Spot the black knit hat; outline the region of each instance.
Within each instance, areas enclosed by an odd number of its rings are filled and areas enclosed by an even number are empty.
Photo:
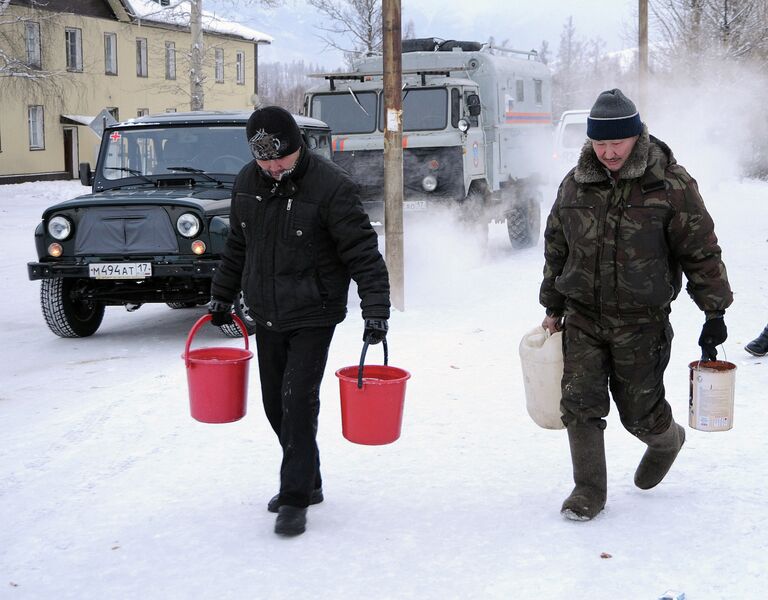
[[[286,110],[277,106],[268,106],[254,111],[246,125],[246,134],[252,153],[257,160],[272,160],[282,158],[298,150],[302,144],[301,133],[293,116]]]
[[[642,123],[637,109],[634,103],[629,99],[618,89],[612,89],[601,93],[593,105],[587,120],[587,137],[592,140],[616,140],[628,138],[638,135],[642,132]]]

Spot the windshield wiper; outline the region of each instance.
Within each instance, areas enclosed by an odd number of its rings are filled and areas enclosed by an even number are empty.
[[[197,174],[201,175],[210,181],[217,183],[219,185],[224,185],[224,182],[213,177],[208,174],[204,170],[190,167],[178,166],[165,167],[168,171],[177,171]]]
[[[137,177],[141,178],[145,181],[153,185],[155,184],[155,181],[142,173],[142,172],[135,169],[124,167],[103,167],[104,170],[115,170],[128,173]]]
[[[363,106],[358,99],[356,95],[352,89],[348,85],[348,90],[351,95],[356,103],[365,114],[366,116],[370,116],[370,115]]]

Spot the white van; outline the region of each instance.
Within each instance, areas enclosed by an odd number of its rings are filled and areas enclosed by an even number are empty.
[[[586,130],[589,110],[570,110],[562,113],[561,117],[554,130],[554,142],[553,155],[555,172],[560,177],[564,176],[569,170],[575,166],[581,149],[587,139]]]

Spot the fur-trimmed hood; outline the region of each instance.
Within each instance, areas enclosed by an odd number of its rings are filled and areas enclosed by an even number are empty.
[[[619,179],[633,179],[641,177],[649,167],[660,163],[662,173],[667,166],[677,163],[669,147],[663,142],[650,135],[647,126],[643,124],[642,131],[629,157],[619,172]],[[611,179],[610,172],[598,159],[592,147],[591,141],[587,140],[581,150],[579,158],[573,174],[575,181],[580,184],[595,183]]]

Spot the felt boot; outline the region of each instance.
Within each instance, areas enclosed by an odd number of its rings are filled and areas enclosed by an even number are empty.
[[[672,421],[670,426],[664,433],[639,436],[637,438],[649,445],[635,473],[634,480],[636,486],[641,489],[650,489],[660,483],[668,472],[675,460],[685,440],[685,429],[681,426]]]
[[[605,506],[607,494],[607,479],[603,429],[593,424],[571,423],[567,428],[572,462],[575,487],[570,495],[564,502],[561,509],[561,515],[570,520],[584,521],[593,519]]]

